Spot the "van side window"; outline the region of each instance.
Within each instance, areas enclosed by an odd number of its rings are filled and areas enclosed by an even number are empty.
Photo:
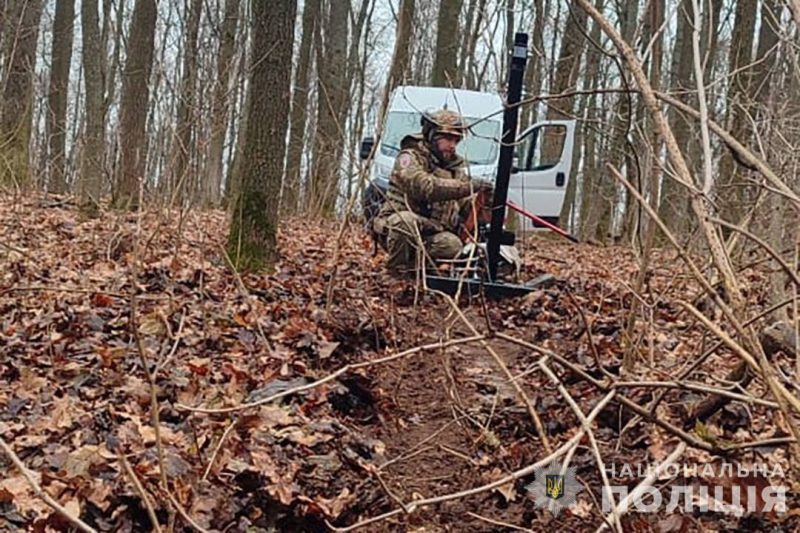
[[[565,125],[543,125],[530,132],[523,140],[520,146],[520,161],[522,169],[528,171],[546,170],[555,166],[559,163],[564,147],[567,131]]]

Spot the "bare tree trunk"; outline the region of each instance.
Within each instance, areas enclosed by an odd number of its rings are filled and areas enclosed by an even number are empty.
[[[634,111],[632,104],[632,95],[622,94],[617,100],[616,110],[613,122],[614,128],[608,152],[608,157],[619,169],[621,161],[627,161],[626,170],[630,176],[634,171],[627,143],[627,138]],[[593,230],[592,235],[598,241],[605,242],[609,237],[613,238],[615,210],[617,202],[617,195],[614,181],[605,175],[599,188],[600,193],[593,201],[598,203],[596,214],[599,212],[599,217],[587,221]],[[621,20],[621,32],[625,41],[630,42],[635,32],[638,19],[638,12],[639,4],[637,0],[626,0],[619,15]],[[620,75],[627,76],[623,71]]]
[[[236,196],[240,188],[241,175],[240,168],[243,157],[242,152],[245,145],[245,139],[247,131],[248,115],[246,111],[249,105],[250,91],[246,89],[246,81],[249,77],[252,56],[250,52],[249,37],[251,25],[242,23],[241,28],[240,48],[237,52],[239,64],[237,86],[237,98],[234,102],[234,107],[231,117],[231,137],[236,139],[231,151],[231,158],[225,183],[223,199],[226,205],[232,208]],[[243,22],[251,19],[248,9],[250,2],[242,2],[240,18]],[[236,131],[236,121],[238,117],[238,131]]]
[[[185,200],[192,195],[186,191],[192,190],[186,183],[191,142],[194,121],[192,115],[195,110],[196,83],[197,73],[198,35],[202,4],[202,0],[190,0],[184,47],[183,67],[178,98],[177,125],[170,156],[171,166],[169,170],[170,188],[174,195]]]
[[[247,109],[248,123],[241,167],[241,188],[234,206],[228,244],[228,250],[236,266],[248,270],[270,270],[277,258],[277,236],[279,198],[286,151],[286,136],[291,98],[291,73],[296,2],[292,0],[274,3],[264,0],[253,0],[253,17],[254,23],[249,104]]]
[[[555,73],[550,89],[550,94],[558,94],[575,90],[585,41],[584,34],[586,30],[586,13],[580,8],[575,6],[570,17],[568,13],[558,60],[556,64]],[[548,106],[547,120],[573,118],[574,96],[556,101]],[[563,148],[563,139],[553,135],[544,136],[542,147],[542,161],[557,161]],[[575,196],[576,180],[568,180],[566,195],[560,214],[560,225],[568,224],[569,213]]]
[[[468,89],[477,89],[478,84],[477,79],[478,77],[475,60],[475,53],[480,32],[483,31],[483,20],[485,15],[487,0],[479,0],[476,11],[475,20],[472,30],[468,37],[465,60],[465,62],[461,67],[466,80],[461,84]]]
[[[319,69],[319,81],[317,90],[318,106],[318,124],[315,141],[312,181],[312,196],[314,203],[314,211],[327,217],[334,214],[339,191],[339,165],[344,143],[344,130],[347,111],[346,99],[347,95],[346,65],[348,28],[349,0],[339,0],[330,4],[324,34],[324,61],[318,61]]]
[[[525,73],[525,88],[529,96],[533,96],[538,94],[542,85],[542,74],[546,58],[544,46],[544,32],[545,14],[543,0],[534,0],[534,4],[533,25],[531,31],[531,61]],[[527,106],[522,110],[521,123],[522,129],[526,129],[534,122],[537,115],[537,107],[535,104]]]
[[[437,20],[437,33],[435,54],[431,79],[433,86],[446,87],[450,86],[459,87],[459,81],[456,73],[457,63],[457,52],[459,29],[459,19],[463,0],[439,0],[439,12]]]
[[[208,171],[205,183],[204,203],[209,206],[219,206],[222,181],[224,143],[226,134],[229,105],[229,93],[234,71],[232,67],[238,22],[239,0],[226,0],[223,18],[220,33],[220,42],[217,57],[217,67],[212,106],[212,115],[210,119],[210,143],[208,161]]]
[[[731,41],[729,60],[730,84],[728,91],[726,105],[728,129],[733,137],[746,144],[748,143],[752,133],[749,123],[751,84],[753,72],[751,65],[753,58],[752,50],[755,33],[755,22],[757,11],[757,0],[738,0],[736,5],[735,20]],[[718,191],[721,201],[723,217],[735,224],[743,214],[742,205],[745,199],[745,188],[737,183],[739,176],[739,170],[730,153],[724,153],[720,161],[719,174],[721,190]]]
[[[69,74],[72,54],[74,7],[74,0],[57,0],[53,28],[53,39],[51,57],[51,69],[48,100],[49,112],[48,116],[49,164],[50,168],[49,183],[49,188],[52,192],[59,193],[65,192],[67,188],[65,173],[66,114],[69,80]]]
[[[12,1],[7,12],[9,29],[4,38],[4,85],[0,102],[0,186],[28,186],[31,182],[29,163],[29,146],[31,130],[31,112],[36,45],[38,38],[38,31],[42,8],[41,0]]]
[[[127,57],[123,76],[120,109],[120,134],[122,139],[118,180],[113,202],[115,206],[123,208],[133,208],[137,206],[140,180],[145,180],[145,164],[147,158],[145,132],[147,115],[143,111],[149,109],[149,81],[153,57],[156,14],[156,0],[136,0],[132,18]]]
[[[412,25],[414,20],[415,6],[415,0],[401,0],[395,43],[388,79],[388,86],[385,92],[384,99],[379,116],[383,118],[388,102],[388,96],[394,88],[402,83],[409,70],[409,57],[408,52],[411,44],[412,30]]]
[[[81,210],[86,215],[92,217],[97,215],[102,188],[103,166],[105,148],[104,135],[104,103],[102,65],[103,52],[101,46],[98,15],[98,0],[81,0],[81,21],[82,35],[86,117],[80,175],[78,176]]]
[[[294,214],[298,208],[300,185],[301,160],[305,144],[305,134],[307,122],[307,107],[310,88],[309,79],[309,73],[311,65],[311,49],[317,25],[320,17],[320,0],[305,0],[302,19],[302,33],[294,85],[291,110],[289,146],[288,146],[286,179],[284,186],[282,206],[284,212],[288,214]]]
[[[108,112],[116,96],[117,85],[116,81],[117,73],[121,71],[122,38],[124,23],[125,9],[125,2],[120,2],[115,6],[116,12],[116,18],[114,28],[114,39],[112,56],[109,64],[104,71],[105,89],[106,95],[104,103],[104,116],[108,116]],[[107,46],[110,27],[111,0],[104,0],[104,23],[101,41],[104,48]]]
[[[510,56],[513,49],[515,29],[515,0],[506,0],[505,12],[506,16],[505,25],[505,32],[504,47],[500,53],[501,60],[500,67],[500,73],[501,75],[507,71],[508,59]]]
[[[457,86],[464,87],[466,80],[466,70],[468,57],[468,47],[473,31],[473,21],[477,0],[468,0],[464,28],[459,38],[459,42],[458,67],[456,72],[457,78]]]

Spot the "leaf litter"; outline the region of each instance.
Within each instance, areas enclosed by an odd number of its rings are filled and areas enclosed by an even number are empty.
[[[395,508],[398,504],[481,486],[544,457],[529,415],[489,355],[476,343],[431,351],[345,374],[323,385],[230,415],[191,414],[177,405],[221,408],[259,400],[315,381],[342,367],[469,332],[438,296],[416,295],[411,284],[387,277],[368,237],[355,228],[343,245],[330,313],[326,300],[337,227],[300,220],[287,221],[279,230],[280,259],[274,274],[236,276],[224,256],[226,216],[222,211],[143,214],[138,278],[132,282],[137,216],[107,213],[101,219],[85,221],[70,206],[42,207],[36,198],[20,202],[0,197],[0,251],[0,432],[47,492],[84,521],[102,531],[139,531],[151,527],[144,506],[117,459],[123,453],[153,501],[159,520],[166,520],[170,505],[160,489],[156,436],[150,417],[150,391],[129,326],[131,290],[139,296],[138,336],[155,372],[166,471],[172,493],[201,527],[222,531],[281,530],[324,531],[326,520],[341,527]],[[708,341],[703,331],[674,302],[675,295],[700,294],[670,251],[660,251],[646,290],[654,311],[652,317],[637,317],[627,339],[626,322],[635,300],[629,285],[637,270],[634,256],[624,249],[575,246],[537,235],[523,249],[525,280],[547,272],[562,282],[510,301],[463,304],[468,319],[481,330],[490,327],[558,353],[600,379],[595,350],[604,369],[619,375],[624,343],[635,342],[640,356],[636,374],[625,379],[663,380],[685,366]],[[524,488],[531,476],[486,492],[371,525],[368,530],[416,530],[490,531],[494,526],[474,515],[537,530],[552,526],[548,513],[536,509]],[[491,342],[533,401],[555,446],[574,435],[580,424],[554,387],[534,368],[538,355],[494,338]],[[616,406],[599,415],[595,432],[607,464],[636,464],[659,461],[675,447],[677,439],[652,425],[639,424],[622,430],[620,409]],[[35,494],[6,458],[0,459],[0,529],[67,528]],[[735,517],[717,514],[678,518],[661,514],[624,516],[623,525],[638,531],[787,526],[796,516]],[[754,404],[716,416],[707,423],[717,438],[734,443],[777,436],[773,412]],[[601,522],[600,512],[584,489],[576,507],[559,515],[559,526],[583,529]],[[589,448],[581,447],[571,462],[598,500],[603,486]],[[602,396],[587,383],[553,366],[585,413]],[[657,413],[679,425],[695,392],[670,391]],[[783,447],[732,455],[736,461],[788,464]],[[766,308],[765,274],[754,270],[748,277],[753,305]],[[709,376],[737,363],[722,350],[701,367]],[[644,405],[652,391],[637,388],[630,398]],[[580,306],[592,331],[593,349],[575,306]],[[701,464],[711,458],[693,450],[686,460]],[[611,482],[633,486],[637,481],[616,479]]]

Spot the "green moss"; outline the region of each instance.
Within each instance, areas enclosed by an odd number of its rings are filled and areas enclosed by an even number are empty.
[[[251,190],[238,195],[233,213],[227,249],[230,256],[237,270],[252,272],[271,272],[277,259],[276,221],[274,213],[269,213],[267,209],[267,198],[264,192]]]
[[[28,149],[16,138],[5,138],[0,143],[4,148],[0,151],[0,186],[25,188],[29,183]]]

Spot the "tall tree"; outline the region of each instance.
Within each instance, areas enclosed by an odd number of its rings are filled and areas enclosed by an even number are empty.
[[[617,100],[613,132],[608,157],[617,168],[621,168],[623,162],[630,177],[639,170],[633,163],[633,158],[628,146],[630,130],[632,128],[634,111],[633,104],[635,100],[632,95],[622,94]],[[589,223],[594,230],[594,239],[603,242],[609,237],[613,237],[615,212],[618,203],[616,186],[610,176],[604,175],[600,182],[599,194],[595,201],[597,205],[595,210],[590,211],[592,217]],[[637,28],[639,9],[639,0],[625,0],[618,8],[622,37],[627,42],[632,42]],[[624,70],[618,74],[623,77],[628,75]]]
[[[432,75],[432,85],[442,87],[451,86],[458,87],[460,81],[456,72],[457,64],[457,53],[459,29],[459,19],[463,0],[440,0],[437,21],[437,33],[435,53]]]
[[[333,216],[339,192],[339,165],[344,146],[345,121],[348,108],[346,70],[348,31],[348,20],[350,8],[350,0],[338,0],[330,3],[323,34],[322,50],[324,50],[324,60],[317,62],[319,73],[317,92],[317,111],[318,115],[314,151],[312,182],[313,211],[326,216]]]
[[[65,164],[66,117],[70,66],[71,62],[73,39],[74,0],[57,0],[53,28],[53,39],[51,57],[51,69],[48,100],[49,114],[48,118],[49,160],[50,174],[49,187],[53,192],[62,193],[66,191]]]
[[[98,0],[82,0],[81,6],[82,49],[84,74],[86,116],[85,120],[84,139],[80,173],[78,178],[81,209],[83,213],[89,216],[97,216],[102,186],[103,165],[105,152],[104,131],[104,95],[102,65],[103,51],[99,27]]]
[[[578,6],[572,6],[567,18],[558,59],[555,66],[554,74],[550,89],[550,94],[560,94],[576,90],[582,53],[585,47],[585,38],[587,13]],[[551,104],[548,108],[546,116],[548,120],[555,120],[573,118],[574,97],[567,97]],[[563,138],[556,135],[546,135],[542,140],[542,161],[551,162],[557,161],[563,148]],[[568,182],[565,200],[560,215],[560,223],[565,226],[569,219],[577,185],[577,181],[571,178]]]
[[[589,214],[596,205],[599,194],[598,183],[602,174],[598,160],[598,149],[602,144],[601,133],[590,125],[597,123],[599,114],[597,102],[599,96],[595,93],[590,93],[586,99],[586,119],[581,127],[581,135],[584,141],[583,145],[583,165],[581,177],[580,237],[585,238],[588,232],[589,226],[588,222]],[[586,59],[586,72],[583,82],[584,91],[595,87],[598,82],[601,60],[600,51],[594,46],[589,46]],[[592,27],[590,35],[592,42],[599,43],[601,38],[601,27],[595,22]],[[595,5],[599,11],[603,12],[604,0],[597,0]]]
[[[398,18],[394,49],[387,84],[387,89],[385,92],[381,112],[379,116],[383,116],[383,112],[388,104],[388,96],[394,88],[401,84],[408,74],[409,68],[409,53],[413,32],[412,27],[415,15],[415,0],[401,0]]]
[[[531,30],[531,59],[525,73],[525,88],[528,95],[532,96],[539,93],[542,83],[542,76],[546,59],[544,45],[545,12],[543,0],[534,0],[533,24]],[[522,109],[521,126],[524,129],[533,123],[537,115],[537,109],[535,104],[526,107]]]
[[[676,34],[671,56],[671,76],[669,81],[671,90],[675,93],[677,98],[687,103],[691,102],[693,78],[692,45],[692,29],[693,11],[692,0],[681,0],[678,6]],[[688,192],[677,180],[667,177],[663,185],[663,197],[660,207],[660,216],[680,235],[684,235],[689,218],[689,209]],[[670,109],[668,115],[670,125],[681,148],[685,150],[691,140],[691,120],[676,109]]]
[[[222,181],[224,145],[229,107],[229,94],[234,72],[232,66],[234,54],[240,0],[226,0],[220,34],[212,108],[209,154],[207,163],[208,173],[205,181],[204,204],[211,206],[217,206],[220,201],[220,197]]]
[[[511,56],[513,48],[515,32],[515,0],[506,0],[505,10],[506,14],[505,27],[505,45],[500,54],[501,59],[500,70],[501,75],[507,71],[508,65],[508,60]]]
[[[753,49],[755,34],[755,26],[758,2],[754,0],[738,0],[735,9],[735,20],[731,40],[729,59],[729,71],[731,75],[726,101],[727,125],[731,135],[747,145],[752,132],[750,127],[751,95]],[[739,170],[731,154],[727,153],[721,157],[719,169],[721,201],[723,216],[737,224],[742,214],[742,205],[745,199],[745,188],[738,184]]]
[[[232,213],[232,220],[228,243],[228,250],[237,267],[249,270],[270,269],[277,258],[276,238],[280,189],[283,174],[289,111],[291,102],[291,71],[296,4],[295,0],[272,2],[268,0],[253,0],[254,27],[250,79],[250,95],[247,110],[248,129],[244,141],[241,166],[241,185]]]
[[[176,130],[171,149],[170,190],[180,197],[187,189],[186,182],[193,125],[192,115],[195,111],[195,105],[199,24],[201,14],[202,0],[188,0],[188,19],[186,27],[184,47],[183,66],[179,92]]]
[[[156,0],[136,0],[131,23],[127,57],[123,74],[120,110],[120,122],[121,148],[119,174],[113,202],[118,207],[137,207],[139,181],[145,178],[146,149],[145,134],[147,114],[145,110],[149,109],[149,81],[153,58],[155,25],[157,12]]]
[[[307,107],[310,89],[309,74],[311,67],[311,49],[320,15],[320,0],[305,0],[302,18],[302,33],[295,75],[291,108],[290,133],[290,140],[287,157],[287,170],[282,203],[284,211],[293,214],[298,207],[298,201],[300,186],[301,160],[303,151],[308,112]]]
[[[39,25],[42,9],[42,0],[11,1],[6,10],[7,21],[3,44],[4,74],[2,97],[0,103],[0,186],[27,186],[30,182],[29,155],[29,147],[31,128],[31,113],[35,56]]]

